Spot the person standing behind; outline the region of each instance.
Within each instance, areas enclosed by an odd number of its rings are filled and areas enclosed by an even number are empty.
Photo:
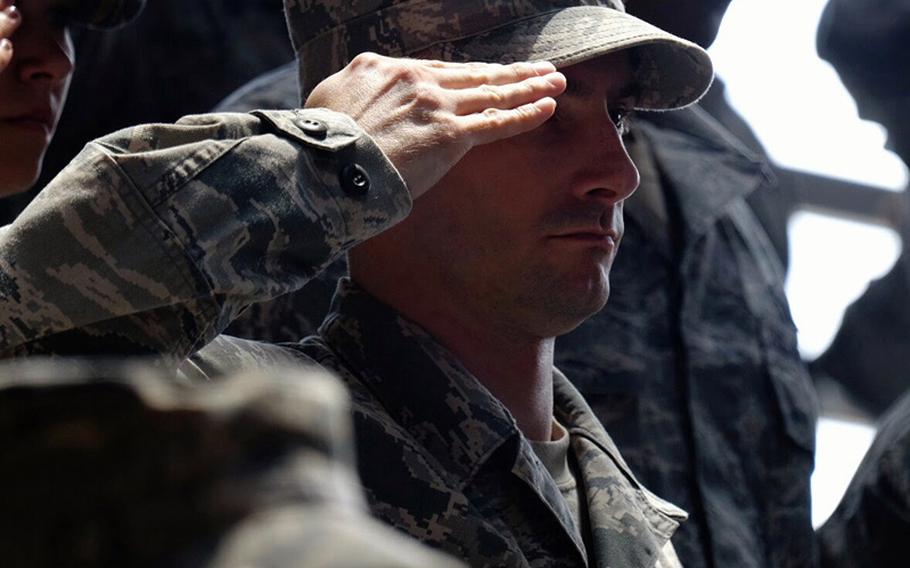
[[[57,133],[47,152],[42,173],[35,188],[44,187],[82,148],[87,141],[136,124],[172,122],[186,115],[207,112],[228,93],[256,75],[294,58],[280,0],[156,0],[147,4],[142,16],[128,26],[106,33],[82,33],[80,29],[73,33],[78,59],[69,93],[67,108],[61,117]],[[23,206],[32,193],[17,200]]]
[[[66,99],[75,61],[75,56],[70,31],[72,24],[102,28],[116,27],[135,17],[142,8],[144,0],[96,0],[87,2],[42,0],[31,0],[16,6],[15,0],[0,0],[0,86],[0,199],[28,190],[38,178],[46,150],[53,136]]]
[[[832,64],[855,101],[860,117],[880,123],[888,130],[888,147],[910,168],[910,76],[906,73],[910,50],[910,3],[906,0],[857,0],[849,2],[833,0],[826,6],[817,34],[817,48],[820,56]],[[899,233],[903,242],[903,252],[887,275],[872,282],[862,296],[848,307],[841,327],[828,349],[812,365],[813,370],[836,379],[872,416],[878,416],[910,387],[910,377],[905,358],[910,349],[910,304],[906,301],[910,290],[910,192],[905,188]]]

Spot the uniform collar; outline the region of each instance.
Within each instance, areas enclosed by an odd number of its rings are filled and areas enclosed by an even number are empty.
[[[656,496],[639,483],[620,454],[616,446],[579,392],[561,372],[554,371],[554,406],[557,410],[556,417],[569,431],[572,442],[572,449],[584,479],[593,546],[588,552],[591,566],[652,566],[682,521],[687,518],[686,512]]]
[[[504,406],[447,350],[418,325],[368,294],[346,277],[339,282],[330,313],[318,332],[380,402],[393,420],[402,425],[452,477],[449,481],[458,490],[471,479],[496,450],[508,440],[520,436],[515,420]]]
[[[744,198],[763,184],[776,184],[773,172],[765,160],[746,146],[697,105],[678,112],[644,114],[638,124],[639,134],[646,138],[662,176],[663,182],[673,186],[673,193],[687,236],[698,236],[708,231],[718,218],[727,214],[727,208],[733,201]]]

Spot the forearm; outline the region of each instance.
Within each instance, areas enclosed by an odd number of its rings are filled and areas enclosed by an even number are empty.
[[[116,352],[154,353],[183,357],[212,338],[246,305],[294,290],[349,248],[379,232],[407,215],[411,202],[403,182],[381,152],[346,116],[324,111],[277,112],[266,115],[210,115],[188,118],[175,125],[144,126],[120,132],[90,144],[39,196],[14,224],[0,230],[0,342],[5,352],[61,351],[57,338],[89,333],[82,340],[111,345]],[[338,173],[350,164],[358,164],[371,180],[368,191],[345,189]],[[314,118],[329,127],[325,133],[300,128],[306,118]]]

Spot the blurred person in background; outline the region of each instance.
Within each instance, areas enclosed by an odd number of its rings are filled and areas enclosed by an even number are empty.
[[[71,31],[78,56],[69,91],[68,104],[60,119],[54,139],[47,151],[42,172],[32,191],[0,201],[0,224],[9,223],[34,196],[43,187],[91,140],[119,129],[141,123],[172,122],[185,115],[207,112],[226,95],[253,77],[294,58],[280,0],[157,0],[147,4],[142,16],[128,26],[103,34],[96,33],[77,27]],[[121,0],[72,0],[76,3],[116,4]]]
[[[860,117],[880,123],[888,132],[888,146],[910,167],[910,76],[907,71],[910,60],[910,0],[832,0],[826,7],[818,30],[817,44],[819,55],[830,62],[855,100]],[[894,403],[910,385],[910,372],[906,360],[910,347],[910,252],[910,194],[904,190],[903,211],[897,216],[903,221],[898,230],[903,242],[902,254],[888,274],[872,282],[862,296],[847,309],[842,325],[831,345],[812,365],[813,372],[830,377],[843,386],[855,401],[874,418]]]
[[[910,292],[910,200],[905,189],[903,223],[899,229],[904,245],[901,256],[887,275],[871,283],[866,292],[847,309],[842,326],[830,347],[813,365],[840,382],[878,414],[883,409],[892,406],[877,424],[878,432],[837,509],[818,531],[821,566],[825,568],[892,568],[906,565],[905,539],[910,532],[910,394],[906,394],[910,379],[906,356],[910,349],[910,304],[906,301]],[[910,79],[906,72],[910,57],[910,0],[830,0],[818,29],[817,44],[819,55],[831,63],[856,102],[860,117],[880,123],[888,132],[888,147],[910,166]]]
[[[37,179],[45,152],[52,136],[64,104],[74,63],[74,53],[67,22],[53,7],[51,0],[31,0],[18,7],[10,0],[0,0],[0,42],[0,136],[0,198],[21,192],[30,187]]]

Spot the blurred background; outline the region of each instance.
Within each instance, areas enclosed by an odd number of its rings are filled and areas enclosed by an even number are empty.
[[[886,274],[901,253],[901,241],[888,214],[889,192],[903,191],[909,178],[903,162],[885,147],[886,136],[880,125],[859,119],[855,105],[833,69],[816,55],[815,34],[826,0],[733,0],[711,52],[719,75],[726,82],[729,101],[745,117],[777,165],[864,185],[845,195],[827,195],[806,191],[803,203],[789,221],[790,257],[787,291],[804,358],[810,360],[821,354],[833,339],[848,305],[863,293],[870,281]],[[823,417],[819,424],[816,469],[812,480],[814,525],[819,526],[833,511],[876,432],[871,420],[832,390],[822,387]]]

